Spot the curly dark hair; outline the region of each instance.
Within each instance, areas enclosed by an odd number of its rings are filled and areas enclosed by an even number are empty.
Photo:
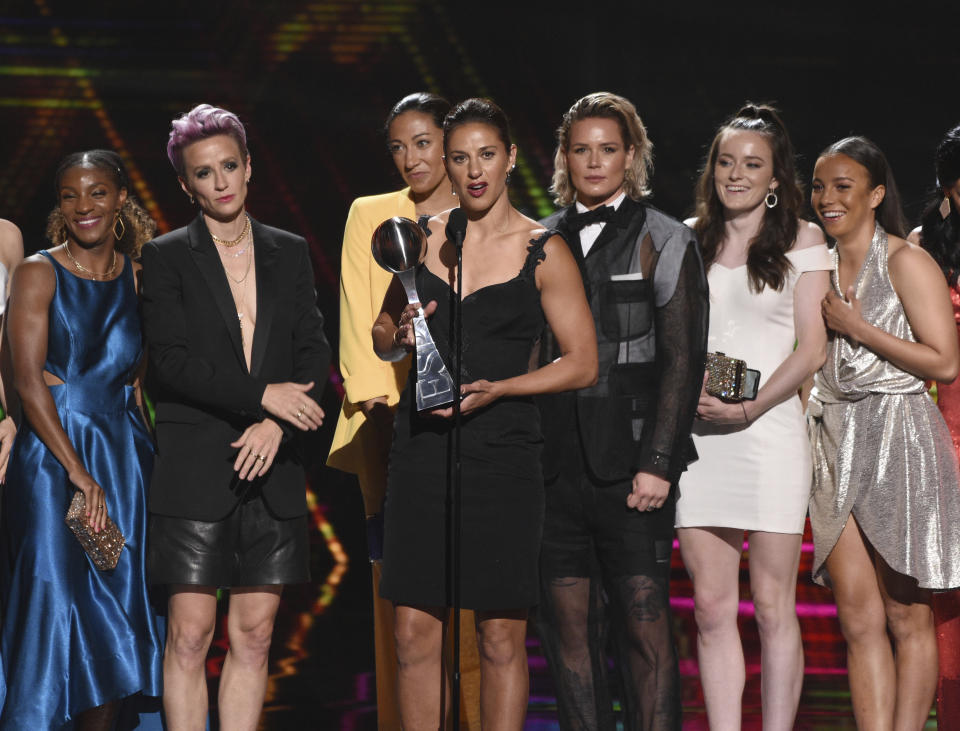
[[[153,238],[156,228],[156,224],[149,214],[132,196],[129,175],[121,157],[115,151],[96,149],[87,151],[73,153],[64,158],[54,176],[54,195],[59,196],[62,179],[66,171],[74,167],[93,167],[109,174],[118,189],[127,189],[128,195],[118,214],[123,222],[124,235],[116,240],[115,249],[134,258],[138,258],[141,247]],[[67,232],[65,219],[58,205],[49,213],[46,230],[46,237],[53,243],[61,243],[67,240]]]
[[[714,179],[714,170],[719,153],[719,143],[726,132],[740,130],[758,132],[768,140],[772,153],[773,175],[779,184],[776,190],[778,205],[765,210],[760,229],[749,245],[747,264],[749,284],[752,291],[761,292],[766,285],[781,292],[791,265],[785,254],[792,248],[798,232],[798,218],[803,205],[803,195],[796,171],[794,150],[787,131],[776,109],[770,105],[747,103],[719,128],[712,142],[696,186],[696,222],[694,226],[701,248],[704,264],[708,268],[716,259],[725,234],[723,207],[717,194]]]
[[[924,211],[921,220],[921,244],[931,255],[939,265],[951,286],[956,286],[960,277],[960,212],[949,202],[949,214],[944,218],[939,210],[946,197],[944,189],[955,186],[960,177],[960,124],[948,131],[937,147],[935,158],[936,186]]]

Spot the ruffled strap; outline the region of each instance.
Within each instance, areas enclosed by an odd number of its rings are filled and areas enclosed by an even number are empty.
[[[549,229],[544,231],[541,235],[533,239],[531,239],[527,248],[528,253],[520,273],[520,277],[529,278],[533,276],[538,265],[545,260],[546,254],[544,247],[549,238],[554,235],[559,235],[556,230]]]

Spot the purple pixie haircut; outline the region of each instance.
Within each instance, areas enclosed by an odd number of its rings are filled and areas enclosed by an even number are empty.
[[[246,132],[239,118],[233,112],[207,104],[201,104],[171,122],[171,129],[167,146],[167,156],[180,177],[184,175],[182,150],[187,146],[194,142],[221,134],[229,135],[236,141],[244,161],[249,155],[246,143]]]

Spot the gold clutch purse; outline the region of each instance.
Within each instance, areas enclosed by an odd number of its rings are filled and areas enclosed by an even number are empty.
[[[705,389],[708,394],[727,401],[736,402],[744,400],[752,400],[756,398],[760,374],[758,370],[747,368],[745,361],[730,357],[721,352],[706,353],[706,362],[705,367],[709,374]]]
[[[118,563],[122,549],[126,540],[116,525],[108,516],[104,529],[98,533],[94,532],[90,526],[86,515],[85,498],[82,491],[76,490],[72,499],[65,518],[65,522],[74,534],[98,570],[114,569]]]

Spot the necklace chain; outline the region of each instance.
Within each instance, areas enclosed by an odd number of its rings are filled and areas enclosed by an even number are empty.
[[[251,227],[251,221],[249,215],[245,215],[245,225],[240,235],[235,240],[225,240],[217,236],[211,232],[210,235],[214,242],[226,248],[231,248],[236,246],[242,242],[249,232]]]
[[[117,264],[116,249],[112,250],[112,260],[110,268],[106,271],[102,273],[96,272],[85,267],[75,258],[70,249],[68,241],[63,244],[67,255],[78,271],[88,275],[95,280],[105,280],[113,275],[115,272]]]

